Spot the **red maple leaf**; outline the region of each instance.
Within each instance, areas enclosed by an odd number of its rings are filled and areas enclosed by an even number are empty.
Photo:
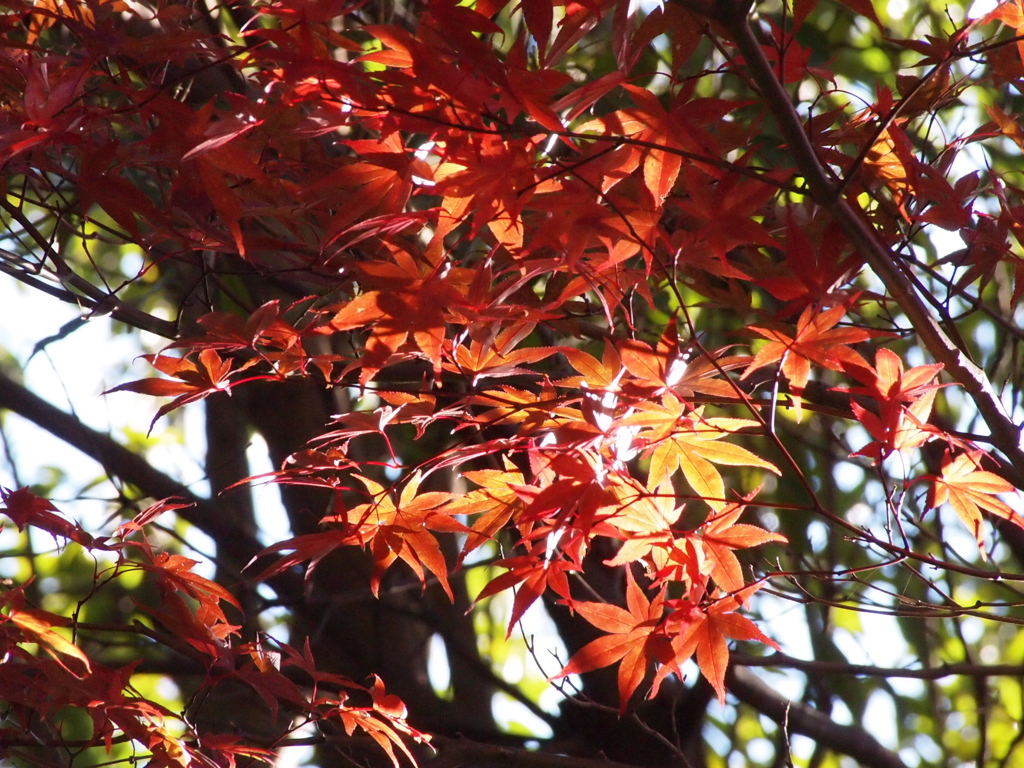
[[[477,597],[477,602],[520,584],[516,592],[506,637],[510,637],[514,627],[528,609],[549,587],[558,595],[566,599],[571,598],[566,573],[581,571],[580,566],[561,557],[544,558],[546,548],[545,542],[534,543],[530,554],[499,560],[496,565],[510,569],[505,573],[500,575],[487,584]]]
[[[60,537],[77,542],[88,548],[94,544],[93,537],[76,524],[60,516],[59,511],[51,502],[34,494],[26,487],[12,491],[0,486],[0,499],[3,503],[3,511],[17,526],[20,531],[25,530],[26,526],[32,526],[48,532],[56,538]]]
[[[198,362],[193,361],[190,354],[180,358],[162,355],[147,355],[141,356],[160,372],[173,377],[173,379],[145,379],[120,385],[109,390],[105,394],[121,391],[130,391],[153,396],[169,396],[175,399],[159,408],[150,426],[150,430],[161,416],[185,404],[201,400],[214,393],[221,391],[230,391],[230,377],[256,364],[258,359],[250,359],[232,371],[233,361],[229,358],[224,360],[215,349],[207,348],[197,354]]]
[[[918,366],[905,372],[900,358],[890,350],[880,349],[876,354],[876,367],[846,366],[846,371],[866,386],[836,389],[873,398],[878,403],[878,414],[873,413],[855,401],[851,403],[851,408],[864,427],[875,440],[854,454],[868,456],[878,462],[894,451],[906,452],[919,447],[940,433],[927,424],[937,389],[944,385],[933,382],[943,366],[939,364]]]
[[[664,589],[650,602],[627,568],[626,609],[607,603],[566,600],[571,608],[600,630],[608,633],[589,643],[578,651],[552,680],[560,679],[572,674],[581,674],[619,662],[618,683],[620,699],[620,714],[625,712],[632,695],[640,684],[653,661],[668,661],[672,656],[670,640],[660,631],[665,602]]]
[[[702,673],[718,694],[719,701],[724,705],[725,695],[725,677],[729,660],[728,639],[756,640],[780,651],[779,645],[762,633],[751,620],[735,612],[745,605],[750,596],[762,586],[761,582],[747,586],[739,592],[721,598],[708,605],[700,605],[685,599],[669,601],[670,606],[675,609],[666,622],[668,626],[678,632],[672,642],[674,656],[671,664],[664,665],[655,679],[655,687],[651,694],[656,695],[657,686],[666,674],[696,653],[696,661]]]
[[[737,522],[749,502],[757,493],[759,488],[739,502],[730,502],[724,509],[708,518],[697,531],[710,569],[709,574],[724,592],[740,592],[745,586],[741,566],[733,550],[752,547],[773,541],[785,543],[787,537],[752,525]]]
[[[336,313],[329,325],[337,332],[369,327],[370,331],[361,360],[349,366],[347,370],[361,368],[360,382],[366,384],[411,340],[431,363],[436,375],[440,376],[447,319],[461,308],[465,309],[467,301],[443,260],[435,266],[396,247],[392,254],[393,262],[375,261],[360,265],[361,283],[373,287],[350,301],[330,308]]]

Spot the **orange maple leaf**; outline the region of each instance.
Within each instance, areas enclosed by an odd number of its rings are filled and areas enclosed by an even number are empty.
[[[425,581],[424,567],[435,575],[450,599],[454,599],[447,578],[448,568],[437,540],[428,530],[468,533],[469,529],[452,517],[444,507],[451,498],[451,494],[444,492],[417,493],[422,478],[417,471],[407,482],[396,502],[384,487],[370,479],[356,475],[374,498],[371,502],[358,505],[340,514],[323,517],[323,523],[343,523],[355,530],[360,540],[369,546],[375,561],[375,569],[371,581],[371,588],[376,596],[384,573],[397,559],[401,559],[411,567],[424,585]]]
[[[745,585],[741,566],[733,550],[752,547],[773,541],[787,543],[787,538],[780,534],[771,532],[756,526],[736,522],[749,502],[761,489],[757,489],[739,502],[731,502],[720,512],[710,517],[698,531],[709,568],[710,575],[724,592],[740,592]]]
[[[90,661],[80,648],[57,632],[53,627],[71,624],[70,620],[50,612],[12,605],[7,615],[0,613],[0,626],[8,622],[13,623],[20,631],[22,638],[16,642],[35,643],[55,660],[62,667],[76,676],[81,677],[83,673],[91,672]],[[62,657],[75,660],[82,668],[77,672],[70,668]]]
[[[572,367],[582,375],[561,380],[556,383],[560,386],[581,388],[585,382],[589,389],[608,389],[614,386],[621,377],[622,363],[615,346],[606,343],[601,362],[586,352],[570,347],[563,347],[559,350],[566,358]]]
[[[650,602],[627,568],[626,609],[605,603],[568,600],[569,605],[595,627],[607,633],[578,650],[560,672],[550,680],[555,680],[605,667],[621,661],[618,674],[618,685],[620,697],[620,713],[624,712],[633,693],[642,682],[652,660],[666,660],[672,656],[669,638],[658,631],[664,609],[664,589]]]
[[[347,735],[351,736],[357,728],[363,731],[386,752],[395,768],[399,768],[400,764],[394,748],[398,748],[415,767],[416,759],[401,738],[403,735],[421,743],[430,741],[430,736],[411,727],[404,720],[407,711],[404,703],[395,695],[386,693],[383,682],[375,674],[372,688],[368,689],[372,699],[372,707],[354,707],[346,705],[344,695],[340,697],[334,710],[341,720]]]
[[[646,343],[630,339],[619,343],[619,351],[622,363],[628,371],[644,385],[655,385],[659,387],[673,387],[683,378],[688,368],[688,348],[680,345],[676,324],[673,320],[667,326],[662,336],[653,349]]]
[[[934,508],[948,502],[971,531],[978,543],[982,558],[986,558],[982,525],[982,509],[1024,529],[1024,519],[1008,505],[995,495],[1001,493],[1012,493],[1016,490],[1011,483],[994,473],[980,469],[983,453],[978,450],[972,450],[954,457],[947,451],[943,461],[941,477],[932,476],[927,478],[933,482],[929,493],[928,506]]]
[[[643,434],[654,446],[650,453],[648,488],[655,488],[680,468],[692,489],[714,509],[719,509],[726,504],[724,481],[714,464],[760,467],[776,474],[781,474],[777,467],[747,449],[733,443],[721,442],[722,438],[743,428],[758,426],[758,422],[752,420],[720,417],[703,418],[703,409],[697,409],[684,417],[685,404],[669,392],[664,395],[661,403],[638,404],[641,412],[625,419],[623,423],[639,425],[647,429]]]
[[[486,406],[490,409],[472,417],[474,423],[486,426],[496,426],[500,424],[518,424],[518,433],[520,437],[537,431],[555,429],[566,423],[578,420],[579,411],[559,404],[555,391],[547,385],[538,393],[505,385],[495,388],[469,397],[466,402],[470,405]]]
[[[728,639],[759,641],[780,651],[778,644],[763,634],[751,620],[734,612],[745,605],[750,596],[763,585],[759,582],[718,600],[708,606],[695,605],[688,600],[671,601],[677,609],[667,620],[668,627],[679,627],[679,633],[672,641],[674,656],[671,663],[663,666],[656,677],[652,695],[656,694],[658,685],[669,672],[696,653],[698,667],[717,693],[720,703],[724,705],[725,695],[725,677],[729,661]]]
[[[462,476],[481,487],[453,500],[447,509],[450,515],[479,515],[474,522],[459,557],[460,565],[466,556],[486,542],[491,540],[505,525],[515,512],[521,511],[525,506],[513,486],[522,485],[526,480],[507,456],[503,456],[504,470],[480,470],[463,472]]]
[[[531,371],[518,366],[543,360],[559,351],[557,347],[528,347],[516,349],[516,345],[530,334],[534,330],[536,323],[517,323],[503,330],[493,338],[485,341],[472,339],[468,345],[457,345],[452,348],[451,355],[453,362],[444,364],[443,369],[461,373],[471,377],[471,386],[475,386],[483,378],[504,377],[518,375],[538,375]]]
[[[794,392],[798,394],[805,387],[810,376],[810,367],[812,362],[833,370],[843,370],[844,366],[870,367],[859,353],[848,345],[864,341],[879,334],[870,330],[852,327],[834,328],[846,313],[845,307],[838,306],[829,310],[815,314],[810,306],[805,309],[798,320],[795,333],[792,337],[778,330],[752,326],[752,330],[770,340],[759,350],[740,378],[745,379],[758,369],[778,361]]]
[[[658,98],[646,90],[626,84],[621,84],[636,104],[637,108],[621,110],[590,121],[576,129],[581,133],[596,131],[603,134],[614,133],[624,135],[646,144],[641,153],[643,160],[643,182],[656,206],[661,206],[675,185],[683,160],[678,150],[685,148],[694,149],[693,143],[684,131],[674,124],[673,115],[665,110]]]
[[[615,515],[604,521],[619,531],[623,538],[622,545],[614,557],[605,561],[605,565],[612,567],[626,564],[644,558],[649,558],[656,571],[662,570],[667,564],[669,555],[676,541],[671,527],[682,514],[682,506],[676,506],[675,492],[670,481],[663,482],[653,494],[631,479],[612,487],[619,502]]]

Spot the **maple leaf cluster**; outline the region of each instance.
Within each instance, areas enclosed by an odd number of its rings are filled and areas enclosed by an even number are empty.
[[[192,571],[197,562],[181,555],[155,551],[145,532],[162,515],[184,505],[158,502],[118,528],[111,537],[93,538],[75,523],[65,519],[53,505],[24,488],[13,491],[0,487],[1,512],[22,528],[31,527],[51,534],[59,546],[77,545],[96,556],[99,583],[78,609],[123,575],[139,570],[158,589],[160,597],[158,605],[135,604],[141,620],[121,631],[140,634],[201,664],[211,689],[228,680],[237,680],[252,688],[276,720],[284,707],[290,720],[297,716],[326,728],[333,722],[350,736],[358,729],[372,738],[398,767],[398,753],[415,762],[405,739],[423,742],[429,738],[407,725],[405,707],[398,698],[386,692],[379,678],[367,687],[342,676],[318,670],[307,643],[302,651],[277,641],[241,643],[237,639],[239,626],[230,624],[224,607],[242,608],[226,588]],[[26,583],[7,588],[0,597],[0,697],[19,712],[23,723],[39,719],[57,732],[67,707],[88,713],[93,733],[82,746],[100,745],[109,754],[117,744],[131,743],[149,754],[148,766],[172,768],[234,766],[239,757],[273,762],[273,749],[254,746],[229,733],[196,732],[185,717],[140,694],[132,681],[141,658],[119,668],[98,662],[83,651],[83,639],[93,632],[109,629],[27,605]],[[0,728],[0,744],[34,746],[24,733]]]
[[[391,568],[405,568],[453,596],[452,574],[483,547],[497,554],[478,601],[514,589],[509,634],[532,604],[562,605],[602,634],[573,653],[554,680],[616,664],[621,712],[647,680],[650,697],[692,657],[723,703],[731,640],[778,647],[744,612],[772,572],[755,547],[788,544],[780,528],[757,516],[780,481],[802,487],[810,501],[800,507],[905,560],[927,557],[829,514],[776,429],[776,410],[819,411],[862,426],[870,441],[843,456],[876,467],[940,449],[930,468],[904,476],[902,492],[923,484],[926,511],[948,503],[983,547],[985,514],[1024,527],[1010,502],[1009,469],[934,415],[940,387],[954,383],[974,397],[1003,457],[1020,453],[1019,436],[939,301],[926,302],[904,275],[916,265],[900,248],[927,225],[962,233],[964,272],[944,283],[959,300],[1012,272],[1012,305],[1024,294],[1024,270],[1008,239],[1024,233],[1024,193],[997,179],[990,184],[998,212],[973,204],[982,191],[978,173],[951,178],[956,141],[934,163],[922,154],[918,124],[957,96],[953,62],[991,53],[971,43],[968,25],[926,42],[892,40],[928,72],[886,87],[863,109],[831,105],[842,93],[794,36],[816,4],[799,2],[791,27],[770,25],[760,41],[720,3],[671,2],[646,11],[612,0],[570,3],[427,0],[408,23],[373,23],[355,6],[294,0],[253,5],[253,19],[220,38],[199,32],[183,10],[161,4],[147,20],[126,3],[18,2],[19,49],[6,55],[0,156],[13,179],[67,179],[81,220],[145,251],[148,271],[169,275],[226,263],[246,291],[223,290],[235,307],[182,312],[168,348],[144,358],[161,375],[110,389],[171,398],[155,416],[247,384],[308,378],[358,401],[271,475],[273,482],[325,489],[333,500],[316,531],[271,544],[250,567],[255,581],[280,577],[305,563],[307,579],[339,547],[363,548],[374,561],[369,585],[376,595]],[[115,557],[113,569],[138,568],[160,586],[161,604],[139,609],[218,674],[237,676],[277,707],[364,731],[396,761],[414,732],[378,679],[368,687],[316,670],[309,652],[283,647],[284,664],[315,682],[311,695],[251,644],[234,646],[230,591],[193,573],[191,559],[150,547],[137,521],[108,540],[93,539],[26,491],[4,492],[8,518]],[[35,664],[87,691],[94,676],[113,691],[94,715],[96,740],[117,730],[171,760],[194,749],[188,739],[162,735],[168,712],[128,694],[130,672],[103,671],[57,630],[64,620],[25,605],[20,586],[5,594],[3,627],[13,666]],[[824,105],[806,119],[790,111],[774,136],[744,100],[707,96],[701,79],[732,76],[777,110],[790,109],[787,84],[818,82]],[[612,30],[614,70],[594,80],[574,78],[576,46],[602,23]],[[214,98],[192,100],[183,82],[197,62],[235,85]],[[589,568],[620,568],[622,592],[583,600]],[[917,331],[935,362],[907,368],[891,338]],[[983,131],[1024,146],[1018,121],[994,106]],[[639,75],[643,53],[664,37],[665,84]],[[36,210],[57,206],[49,192],[27,205],[5,204],[5,215],[28,229]],[[711,37],[722,62],[694,77],[687,68],[701,43]],[[1020,6],[1012,3],[969,25],[1022,25]],[[1024,80],[1018,47],[1012,60],[991,51],[1000,78]],[[0,697],[44,713],[51,704],[14,687]],[[160,27],[161,34],[123,33],[123,16]],[[132,317],[113,292],[92,308]],[[416,448],[441,431],[444,447],[424,458]],[[289,299],[250,288],[268,275]],[[795,153],[795,163],[767,163],[779,146]],[[879,26],[870,2],[845,4]],[[345,690],[370,698],[365,706],[349,705]],[[65,278],[69,268],[52,253],[54,275]],[[457,557],[445,557],[446,540],[461,542]],[[41,660],[23,648],[31,642],[49,656]],[[737,320],[715,324],[713,309]],[[458,474],[463,490],[439,480]]]

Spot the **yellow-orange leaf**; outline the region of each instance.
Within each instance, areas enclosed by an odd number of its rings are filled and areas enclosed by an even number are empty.
[[[696,493],[715,509],[721,508],[725,503],[724,481],[714,464],[758,467],[780,475],[777,467],[743,447],[720,440],[731,432],[729,422],[735,420],[711,419],[700,419],[698,413],[697,418],[687,419],[683,424],[684,430],[676,432],[658,444],[652,453],[648,481],[648,488],[654,488],[670,477],[677,469],[681,469],[687,481]]]
[[[934,484],[929,495],[929,507],[934,508],[948,502],[972,532],[978,542],[982,557],[985,558],[982,510],[1013,523],[1024,529],[1024,519],[1008,505],[998,498],[995,494],[1015,492],[1014,486],[1003,478],[991,472],[980,469],[982,451],[970,451],[952,458],[948,452],[945,458],[941,476],[932,478]]]
[[[54,630],[54,626],[67,623],[66,619],[44,611],[24,608],[18,609],[12,608],[7,618],[21,629],[27,641],[36,643],[60,662],[58,654],[73,658],[81,664],[85,672],[91,672],[90,661],[79,648]]]

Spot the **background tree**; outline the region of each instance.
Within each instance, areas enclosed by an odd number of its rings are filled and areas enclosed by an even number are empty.
[[[73,496],[104,496],[101,506],[45,501],[70,489],[35,476],[27,489],[8,437],[0,605],[0,751],[22,764],[227,765],[277,759],[285,746],[316,746],[316,764],[418,762],[580,768],[607,764],[705,766],[1014,764],[1021,759],[1020,590],[1024,537],[1015,489],[1024,488],[1020,344],[1022,199],[1018,185],[1024,10],[1016,0],[1003,6],[677,0],[663,5],[593,1],[143,3],[15,0],[2,18],[0,157],[4,170],[2,271],[47,302],[68,302],[81,314],[37,344],[33,355],[102,321],[135,339],[156,376],[139,380],[121,359],[112,408],[140,394],[161,397],[150,431],[204,409],[207,497],[155,466],[154,442],[140,434],[106,435],[28,391],[13,357],[0,378],[0,404],[98,461],[103,474]],[[257,523],[246,448],[257,434],[265,443],[290,530],[274,539]],[[551,656],[533,637],[546,619],[565,647]],[[508,723],[512,710],[532,714],[533,724]]]

